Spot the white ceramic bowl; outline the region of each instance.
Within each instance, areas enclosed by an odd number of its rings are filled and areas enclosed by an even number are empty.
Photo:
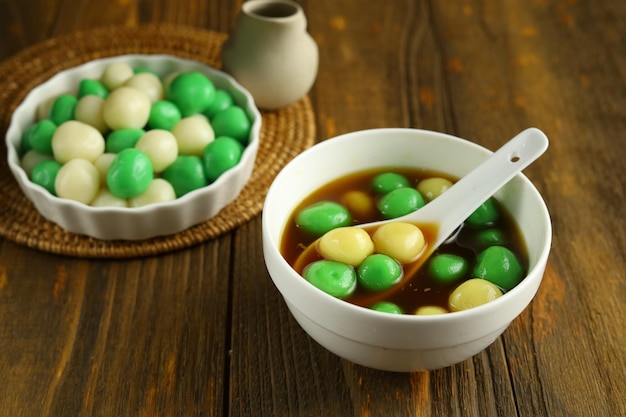
[[[258,148],[262,116],[256,107],[252,96],[229,75],[200,63],[167,55],[125,55],[96,60],[59,73],[30,92],[14,112],[6,137],[9,168],[26,196],[33,202],[37,210],[47,219],[57,224],[67,231],[105,240],[121,239],[126,240],[138,240],[176,233],[211,218],[237,197],[251,176]],[[151,69],[161,76],[177,71],[198,71],[206,75],[217,88],[227,90],[233,97],[236,104],[243,108],[252,122],[251,138],[238,165],[222,175],[212,184],[189,193],[171,202],[155,204],[136,208],[111,208],[93,207],[70,200],[55,197],[43,188],[31,182],[20,165],[18,149],[23,131],[36,120],[37,108],[43,103],[63,93],[76,93],[80,80],[84,78],[99,78],[105,67],[109,62],[126,62],[132,66]]]
[[[417,371],[444,367],[466,360],[489,346],[525,308],[534,296],[542,280],[551,244],[551,224],[548,211],[538,191],[524,175],[519,174],[497,193],[496,197],[512,215],[519,227],[529,253],[529,272],[523,281],[502,297],[481,306],[464,311],[434,316],[394,315],[359,307],[326,294],[309,283],[293,270],[279,252],[280,240],[288,218],[299,202],[313,191],[332,180],[350,173],[377,167],[420,167],[461,177],[488,156],[491,152],[471,142],[444,134],[421,130],[405,129],[375,129],[346,134],[320,143],[294,158],[279,174],[269,189],[263,209],[262,229],[264,257],[270,275],[295,319],[312,338],[338,356],[368,367],[392,371]]]

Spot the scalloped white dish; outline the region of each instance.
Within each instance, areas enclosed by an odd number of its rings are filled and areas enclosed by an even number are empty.
[[[237,198],[252,174],[260,140],[261,116],[250,93],[228,75],[201,63],[168,55],[122,55],[96,60],[61,72],[31,91],[13,113],[6,137],[8,165],[21,189],[42,216],[69,232],[85,235],[104,240],[140,240],[177,233],[197,224],[209,220]],[[82,78],[99,78],[107,64],[112,62],[125,62],[134,67],[147,68],[162,76],[178,71],[198,71],[206,75],[214,84],[216,88],[228,91],[232,96],[235,103],[244,109],[252,124],[249,143],[246,147],[239,163],[206,187],[193,191],[171,202],[153,204],[137,208],[93,207],[71,200],[56,197],[40,186],[31,182],[21,165],[18,149],[24,130],[36,121],[37,108],[43,103],[63,93],[75,93]]]

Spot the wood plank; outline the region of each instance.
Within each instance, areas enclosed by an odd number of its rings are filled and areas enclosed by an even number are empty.
[[[402,56],[397,47],[403,35],[402,29],[410,18],[410,14],[405,13],[405,7],[410,7],[412,2],[317,2],[308,6],[308,10],[316,10],[308,16],[310,30],[320,49],[320,65],[317,80],[312,92],[312,98],[316,112],[318,136],[321,140],[346,132],[371,128],[398,126],[407,126],[403,79],[399,75],[407,69],[401,66]]]
[[[624,330],[617,317],[624,312],[615,295],[626,293],[623,268],[624,258],[616,259],[609,254],[624,254],[624,219],[613,202],[623,200],[624,186],[605,179],[617,175],[624,163],[624,149],[610,150],[611,141],[601,139],[617,135],[613,129],[624,128],[624,90],[613,88],[608,80],[623,80],[623,54],[614,54],[624,43],[616,35],[624,22],[616,19],[616,9],[621,7],[620,16],[624,16],[623,4],[608,4],[597,8],[585,3],[562,5],[546,2],[529,5],[525,2],[487,2],[481,10],[461,9],[445,4],[437,10],[449,56],[458,61],[449,68],[450,89],[461,100],[455,100],[455,117],[459,131],[476,128],[475,141],[488,145],[496,140],[498,131],[505,132],[515,126],[533,125],[544,129],[552,141],[548,154],[526,171],[545,197],[552,213],[555,231],[554,248],[543,285],[530,310],[514,323],[504,337],[520,415],[621,415],[625,398],[613,388],[624,384],[624,373],[615,371],[625,369]],[[483,127],[472,123],[488,110],[489,120]],[[588,22],[592,14],[596,23],[575,32]],[[466,41],[472,36],[479,38],[480,43]],[[572,391],[571,380],[577,380],[577,388]],[[606,342],[598,344],[590,341],[598,338]],[[565,361],[553,360],[557,357],[569,358]],[[595,262],[580,262],[591,257]],[[582,218],[587,227],[581,231]]]
[[[231,351],[230,400],[230,413],[234,416],[266,415],[353,415],[347,389],[342,382],[341,361],[308,338],[289,313],[264,266],[262,254],[260,217],[244,225],[236,232],[235,243],[237,250],[234,264]]]
[[[626,281],[624,198],[625,151],[620,141],[626,126],[625,2],[534,1],[432,2],[421,0],[366,2],[320,0],[300,2],[308,15],[309,29],[320,46],[320,71],[311,95],[316,115],[319,141],[349,131],[378,127],[417,127],[453,133],[493,149],[530,124],[545,130],[552,142],[547,155],[525,171],[546,199],[554,224],[554,244],[544,281],[534,302],[491,347],[469,360],[444,370],[406,374],[375,371],[341,360],[310,339],[294,321],[266,272],[262,255],[260,217],[218,240],[164,256],[122,261],[79,260],[37,252],[0,239],[0,405],[0,415],[20,416],[89,415],[221,415],[490,416],[626,416],[626,333],[624,328]],[[125,1],[29,0],[0,2],[0,60],[52,35],[103,25],[163,22],[191,25],[225,32],[233,28],[242,1],[230,2],[190,0]]]
[[[5,324],[0,328],[4,359],[0,363],[0,371],[5,382],[0,388],[0,398],[13,399],[0,402],[0,415],[122,415],[130,411],[135,415],[154,415],[165,409],[175,409],[185,415],[221,415],[223,410],[228,304],[229,273],[230,238],[226,237],[210,244],[163,256],[125,261],[92,261],[71,259],[38,253],[32,254],[12,244],[5,244],[0,262],[7,274],[1,292],[0,313]],[[29,264],[25,256],[37,259],[37,265]]]

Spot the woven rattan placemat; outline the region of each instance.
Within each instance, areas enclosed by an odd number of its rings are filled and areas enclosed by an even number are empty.
[[[94,59],[131,53],[156,54],[169,54],[205,63],[216,68],[221,68],[219,57],[226,34],[188,27],[169,25],[149,25],[138,27],[106,27],[77,32],[44,41],[22,51],[0,64],[0,133],[3,139],[0,146],[2,156],[0,164],[0,236],[32,248],[63,255],[93,258],[124,258],[159,254],[191,246],[209,240],[234,229],[260,213],[268,187],[282,167],[299,153],[312,145],[315,140],[314,114],[308,96],[279,111],[262,112],[263,119],[259,150],[251,179],[237,199],[212,219],[174,235],[139,241],[103,241],[67,232],[42,217],[21,191],[8,168],[4,138],[12,113],[30,90],[58,72]]]

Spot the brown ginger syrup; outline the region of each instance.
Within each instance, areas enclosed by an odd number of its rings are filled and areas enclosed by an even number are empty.
[[[449,284],[443,284],[432,278],[427,272],[427,260],[413,276],[402,278],[404,283],[391,291],[385,291],[385,298],[378,293],[359,288],[345,301],[368,308],[374,301],[390,301],[401,307],[405,313],[411,314],[421,306],[439,306],[447,309],[450,293],[463,281],[471,278],[471,272],[477,255],[484,247],[476,243],[472,237],[477,230],[471,226],[463,225],[454,239],[438,248],[433,255],[440,253],[453,254],[465,258],[469,264],[469,273],[460,280]],[[371,187],[372,178],[383,172],[394,172],[405,176],[414,188],[420,180],[433,177],[443,177],[455,183],[457,179],[442,173],[428,170],[388,168],[358,172],[338,179],[321,187],[302,201],[292,213],[282,236],[280,249],[281,253],[288,263],[293,266],[296,260],[305,249],[317,239],[298,227],[295,222],[295,217],[302,208],[321,201],[333,201],[341,204],[344,195],[349,191],[362,191],[373,196],[376,202],[380,197],[375,195]],[[517,255],[523,265],[527,265],[527,252],[518,229],[511,217],[502,206],[497,204],[501,214],[499,219],[488,227],[503,230],[506,237],[505,245]],[[438,224],[416,224],[423,232],[426,242],[433,242],[436,235]],[[353,225],[383,220],[379,213],[372,213],[372,215],[363,217],[353,216]],[[322,258],[314,250],[305,264]],[[371,235],[376,229],[366,229]],[[406,271],[408,265],[404,265]]]

